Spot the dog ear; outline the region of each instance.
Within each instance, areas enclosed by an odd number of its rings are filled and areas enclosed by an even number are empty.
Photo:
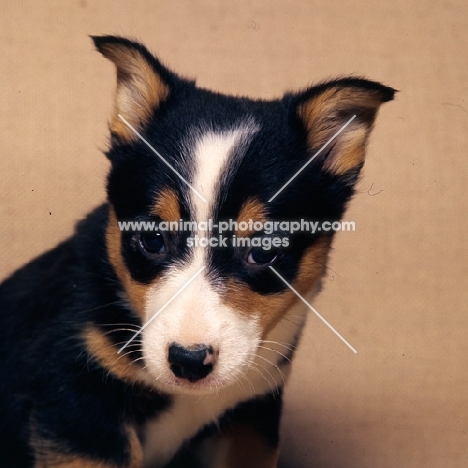
[[[375,82],[356,78],[344,78],[311,88],[298,96],[297,113],[307,132],[307,144],[309,148],[310,154],[316,154],[325,144],[326,146],[317,156],[318,161],[322,162],[323,169],[332,174],[340,176],[347,174],[356,176],[364,161],[365,147],[378,110],[381,104],[393,99],[395,90]]]
[[[98,37],[92,36],[95,46],[100,53],[114,63],[117,69],[117,87],[115,98],[114,110],[110,123],[110,130],[115,137],[124,143],[130,143],[138,137],[119,116],[123,117],[136,131],[142,130],[149,121],[152,115],[169,96],[171,90],[170,86],[171,74],[143,45],[124,38],[113,36],[102,36]]]

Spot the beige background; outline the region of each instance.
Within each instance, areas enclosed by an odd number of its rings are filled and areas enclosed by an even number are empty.
[[[396,101],[383,107],[371,142],[362,181],[346,218],[356,222],[357,232],[338,234],[323,291],[314,305],[359,351],[355,356],[315,316],[310,316],[285,399],[282,466],[331,468],[468,467],[467,207],[468,91],[468,5],[465,0],[375,1],[245,1],[185,0],[171,1],[0,1],[0,100],[1,150],[0,167],[1,277],[71,233],[74,222],[104,199],[104,180],[108,164],[100,151],[106,147],[106,129],[115,77],[112,65],[95,53],[87,34],[119,33],[140,38],[173,69],[198,79],[199,84],[216,90],[265,98],[333,76],[356,72],[400,89]]]

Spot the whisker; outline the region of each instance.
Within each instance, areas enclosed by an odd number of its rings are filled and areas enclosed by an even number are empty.
[[[258,355],[257,356],[257,357],[263,360],[274,367],[275,367],[283,381],[283,385],[287,384],[286,383],[286,381],[284,373],[280,370],[279,366],[274,363],[268,359],[262,356]],[[272,378],[275,383],[276,381],[273,376],[266,367],[263,368],[269,373]]]
[[[279,351],[272,348],[267,347],[260,345],[258,347],[263,349],[271,351],[276,353],[291,363],[292,363],[291,359]]]
[[[139,325],[134,324],[126,322],[122,322],[124,323],[100,323],[99,326],[102,327],[108,327],[123,326],[139,328]]]
[[[112,305],[120,304],[120,300],[117,300],[98,306],[85,310],[78,311],[77,313],[82,314],[94,311],[99,310]]]
[[[122,331],[137,332],[135,331],[139,330],[139,326],[138,328],[118,328],[110,330],[107,331],[103,333],[103,336],[106,336],[110,334],[115,333]],[[126,342],[125,340],[124,343]]]
[[[256,371],[267,383],[270,388],[270,389],[272,393],[276,390],[272,387],[271,383],[261,371],[255,367],[251,367],[252,372],[253,371]],[[259,364],[254,362],[253,364],[258,366],[258,367],[262,368]]]
[[[244,379],[249,386],[251,391],[251,396],[253,397],[255,390],[255,389],[251,381],[246,374],[242,371],[239,372],[240,376],[236,378],[240,384]]]
[[[261,340],[260,343],[271,344],[273,344],[284,347],[285,348],[290,351],[294,351],[296,348],[294,345],[282,343],[277,341]]]

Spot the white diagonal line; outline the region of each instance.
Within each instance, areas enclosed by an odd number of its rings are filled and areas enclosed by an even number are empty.
[[[293,287],[293,286],[288,283],[272,266],[268,266],[301,300],[304,304],[316,314],[340,339],[355,353],[357,353],[356,349],[350,345],[338,331],[327,321],[317,312],[315,308],[308,303]]]
[[[206,266],[203,266],[191,277],[189,281],[183,285],[183,287],[176,292],[145,324],[139,329],[125,345],[120,348],[117,354],[120,354],[139,334],[159,315],[178,295],[197,277]]]
[[[341,128],[341,129],[334,134],[302,167],[274,194],[268,201],[269,203],[274,199],[306,168],[325,148],[356,118],[356,115],[353,115]]]
[[[157,155],[176,175],[196,193],[196,195],[206,203],[207,201],[187,180],[166,160],[146,139],[125,119],[120,113],[118,116],[137,136]]]

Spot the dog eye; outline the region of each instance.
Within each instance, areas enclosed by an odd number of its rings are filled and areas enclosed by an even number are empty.
[[[139,242],[142,249],[146,252],[152,254],[163,254],[167,251],[164,238],[162,234],[158,232],[145,232],[140,234]]]
[[[266,249],[259,247],[255,247],[250,250],[247,257],[247,262],[251,264],[260,264],[264,265],[272,263],[275,261],[278,255],[278,250],[274,248]]]

